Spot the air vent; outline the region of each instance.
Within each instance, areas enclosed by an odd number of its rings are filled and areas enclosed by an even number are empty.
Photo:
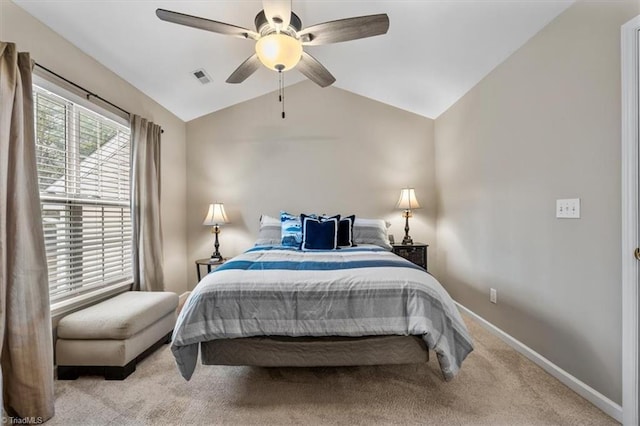
[[[204,69],[201,69],[194,71],[193,74],[202,84],[207,84],[211,82],[212,80],[209,75],[208,75]]]

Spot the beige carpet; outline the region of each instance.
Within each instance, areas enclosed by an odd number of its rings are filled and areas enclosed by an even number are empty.
[[[56,381],[56,415],[48,424],[54,425],[227,424],[306,424],[402,424],[468,425],[604,425],[616,422],[479,326],[468,317],[464,317],[477,344],[475,351],[469,355],[456,379],[448,383],[443,382],[435,357],[426,365],[328,368],[270,368],[198,366],[191,381],[186,383],[176,370],[169,346],[164,346],[138,365],[137,371],[123,382],[105,381],[96,377],[86,377],[73,381]]]

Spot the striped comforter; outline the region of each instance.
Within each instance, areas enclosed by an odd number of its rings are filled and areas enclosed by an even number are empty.
[[[435,278],[416,265],[386,250],[373,246],[362,246],[330,251],[302,251],[273,246],[253,248],[227,262],[202,280],[189,297],[179,316],[173,335],[171,348],[182,376],[187,380],[191,378],[197,362],[199,343],[210,340],[268,335],[289,336],[354,336],[377,335],[421,335],[428,347],[436,353],[445,380],[450,380],[456,375],[464,359],[474,348],[465,325],[451,298]]]

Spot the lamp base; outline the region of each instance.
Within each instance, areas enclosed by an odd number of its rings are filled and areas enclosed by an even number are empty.
[[[413,245],[413,241],[411,237],[409,235],[409,219],[412,215],[410,210],[405,210],[404,214],[403,212],[403,217],[405,217],[405,225],[404,232],[405,230],[405,235],[402,241],[403,246],[404,245]]]
[[[211,254],[211,259],[217,259],[222,260],[223,258],[220,252],[219,253],[219,248],[220,244],[219,243],[218,236],[220,232],[220,227],[216,225],[215,225],[212,230],[212,231],[215,235],[215,241],[214,245],[215,251]]]

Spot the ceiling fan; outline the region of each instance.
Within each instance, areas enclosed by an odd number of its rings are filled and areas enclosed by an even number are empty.
[[[379,14],[336,20],[314,25],[303,29],[301,20],[291,9],[291,0],[263,0],[263,9],[255,17],[256,31],[217,21],[162,9],[157,9],[156,14],[161,20],[226,35],[255,40],[255,53],[243,62],[227,79],[226,83],[241,83],[254,73],[261,64],[280,73],[296,68],[305,76],[323,88],[335,83],[335,77],[319,62],[312,56],[303,50],[303,46],[311,46],[342,42],[385,34],[390,26],[387,14]]]

